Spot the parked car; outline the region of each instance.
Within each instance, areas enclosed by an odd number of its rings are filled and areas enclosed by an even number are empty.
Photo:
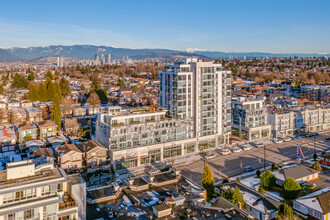
[[[292,138],[288,136],[282,139],[284,140],[282,141],[287,142],[292,140]]]
[[[204,156],[204,159],[211,159],[216,157],[216,155],[212,153],[210,154],[208,154]]]
[[[233,153],[237,153],[242,151],[243,150],[237,147],[233,148],[232,151]]]
[[[298,135],[294,137],[293,140],[298,140],[300,137]]]
[[[279,138],[278,139],[274,139],[273,142],[277,144],[283,143],[283,140]]]
[[[168,171],[172,169],[172,166],[170,165],[168,165],[161,169],[162,172],[164,172]]]
[[[245,172],[251,172],[255,170],[250,166],[246,166],[244,169]]]
[[[231,151],[227,149],[225,149],[221,151],[220,154],[221,155],[227,155],[231,153]]]
[[[244,150],[251,150],[252,148],[248,143],[247,145],[243,145],[242,148]]]
[[[330,140],[330,137],[326,137],[325,140],[328,141]]]
[[[264,144],[263,143],[260,143],[256,144],[257,149],[258,148],[260,148],[264,147]]]

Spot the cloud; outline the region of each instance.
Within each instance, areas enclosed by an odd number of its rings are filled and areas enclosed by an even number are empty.
[[[188,48],[185,50],[189,53],[192,53],[200,51],[207,51],[207,49],[193,48]]]

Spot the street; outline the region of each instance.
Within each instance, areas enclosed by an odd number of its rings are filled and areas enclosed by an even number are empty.
[[[219,181],[225,177],[229,177],[241,174],[245,166],[250,166],[255,169],[263,168],[264,164],[264,148],[255,148],[254,146],[252,150],[242,151],[238,153],[232,153],[228,155],[218,155],[215,158],[206,160],[206,162],[210,167],[213,173],[214,180]],[[266,145],[266,167],[273,163],[280,164],[284,162],[295,160],[297,152],[297,144],[302,144],[302,150],[305,156],[312,156],[314,152],[314,138],[315,138],[315,146],[316,152],[318,152],[330,149],[330,141],[325,141],[325,139],[330,133],[330,132],[326,132],[315,137],[304,138],[301,138],[297,140],[293,140],[279,144],[270,144]],[[191,179],[198,184],[201,184],[204,166],[204,161],[200,160],[190,164],[177,167],[183,175]]]

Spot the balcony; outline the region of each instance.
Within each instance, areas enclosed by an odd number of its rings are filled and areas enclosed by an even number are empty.
[[[63,197],[63,202],[59,203],[59,211],[61,211],[72,208],[77,206],[74,199],[66,192],[65,193],[65,198],[63,195],[64,199]]]

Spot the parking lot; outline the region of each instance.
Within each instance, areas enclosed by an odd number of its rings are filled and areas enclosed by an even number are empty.
[[[330,149],[330,141],[326,141],[325,138],[329,136],[330,132],[327,132],[314,137],[299,138],[298,140],[293,140],[277,144],[273,143],[266,145],[265,152],[263,147],[260,148],[254,147],[250,150],[244,150],[226,155],[220,155],[216,152],[216,157],[209,159],[203,159],[187,165],[176,166],[180,169],[182,174],[191,179],[198,184],[201,184],[204,165],[206,162],[211,168],[215,181],[221,180],[225,177],[230,177],[238,175],[244,172],[244,167],[250,166],[254,169],[261,169],[264,165],[264,152],[266,156],[265,163],[267,167],[273,163],[282,164],[288,161],[296,161],[297,148],[297,144],[300,144],[303,152],[305,156],[312,156],[314,152],[314,145],[316,152],[319,152]]]

